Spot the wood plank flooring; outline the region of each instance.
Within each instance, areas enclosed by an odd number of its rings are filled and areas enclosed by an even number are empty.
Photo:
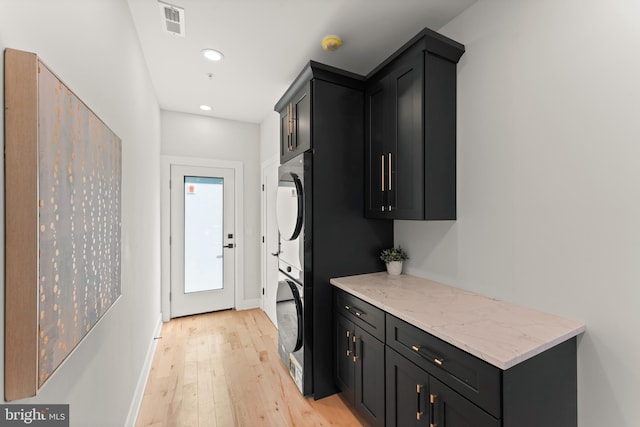
[[[302,397],[279,358],[277,351],[277,331],[264,312],[258,309],[239,311],[225,311],[176,319],[164,324],[157,348],[137,421],[136,427],[165,427],[296,426],[367,426],[348,409],[338,394],[317,401]]]

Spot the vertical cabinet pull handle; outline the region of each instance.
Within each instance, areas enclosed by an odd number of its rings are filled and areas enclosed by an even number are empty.
[[[385,190],[385,184],[384,186],[385,181],[384,177],[385,163],[385,157],[383,153],[381,156],[381,191],[384,192]]]
[[[292,119],[292,150],[295,150],[298,146],[298,141],[296,137],[294,140],[294,135],[297,135],[297,118],[295,114],[297,110],[296,109],[292,103],[291,109]]]
[[[287,107],[287,151],[291,152],[291,105],[290,103]]]
[[[388,197],[391,197],[392,185],[392,154],[390,151],[388,154],[388,171],[389,175],[388,180],[388,187],[389,193]],[[392,209],[392,198],[388,198],[388,210],[391,211]]]
[[[385,156],[383,153],[381,156],[381,190],[383,198],[381,206],[381,211],[384,212],[385,210],[385,200],[384,196],[385,192],[385,175],[384,177],[385,171]]]
[[[353,343],[353,353],[352,351],[353,357],[353,363],[356,363],[357,361],[361,356],[359,356],[359,352],[356,351],[357,347],[356,347],[359,340],[358,340],[357,336],[353,335],[352,339]]]
[[[429,396],[430,410],[430,427],[437,427],[438,416],[436,414],[436,407],[438,403],[438,396],[432,393],[431,392]]]
[[[388,154],[388,168],[389,172],[388,187],[389,190],[392,190],[392,154],[390,151]]]
[[[424,414],[424,412],[422,408],[422,402],[421,395],[422,389],[425,385],[416,384],[417,403],[416,420],[421,420]]]
[[[293,105],[290,103],[287,110],[288,116],[288,150],[289,152],[293,151]]]
[[[346,352],[346,356],[349,357],[351,354],[352,353],[351,348],[351,341],[350,337],[351,335],[349,330],[346,330],[347,348]]]

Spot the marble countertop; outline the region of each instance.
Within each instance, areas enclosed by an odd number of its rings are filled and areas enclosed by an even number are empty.
[[[569,319],[487,297],[411,275],[390,276],[385,272],[330,279],[330,283],[343,290],[499,368],[505,370],[585,331],[585,325]]]

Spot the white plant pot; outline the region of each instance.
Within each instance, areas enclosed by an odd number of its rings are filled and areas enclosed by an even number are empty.
[[[403,262],[401,261],[392,261],[387,263],[386,262],[386,266],[388,274],[391,275],[396,276],[401,274]]]

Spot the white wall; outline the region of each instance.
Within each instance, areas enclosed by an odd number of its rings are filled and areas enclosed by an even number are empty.
[[[274,111],[269,114],[260,124],[260,160],[261,164],[266,161],[279,157],[280,122],[279,118],[279,114]]]
[[[126,2],[122,0],[58,0],[54,2],[31,0],[3,0],[0,16],[0,49],[11,48],[35,52],[122,140],[123,175],[122,180],[122,297],[47,383],[36,398],[23,400],[18,403],[70,403],[71,426],[124,426],[160,318],[159,273],[159,194],[155,185],[149,192],[149,183],[159,181],[160,113]],[[4,331],[4,291],[0,291],[0,331]],[[3,121],[0,121],[0,138],[4,138]],[[0,342],[0,358],[3,354],[4,338]],[[0,369],[0,383],[3,383],[3,369]],[[0,211],[1,220],[4,224],[4,212]],[[0,275],[4,287],[4,270]],[[0,78],[4,81],[2,66]],[[0,232],[4,241],[4,228]]]
[[[237,302],[243,308],[258,305],[260,296],[260,202],[259,125],[204,116],[176,112],[162,111],[161,116],[162,141],[161,154],[167,156],[176,156],[206,159],[239,161],[243,163],[244,177],[244,248],[237,248],[244,251],[244,301]]]
[[[623,0],[547,0],[531,1],[481,0],[440,31],[467,46],[458,68],[458,221],[422,222],[395,221],[396,243],[406,247],[411,257],[406,271],[491,296],[569,317],[586,323],[587,331],[578,343],[579,427],[636,427],[640,419],[640,341],[637,337],[640,329],[640,87],[640,2]]]

